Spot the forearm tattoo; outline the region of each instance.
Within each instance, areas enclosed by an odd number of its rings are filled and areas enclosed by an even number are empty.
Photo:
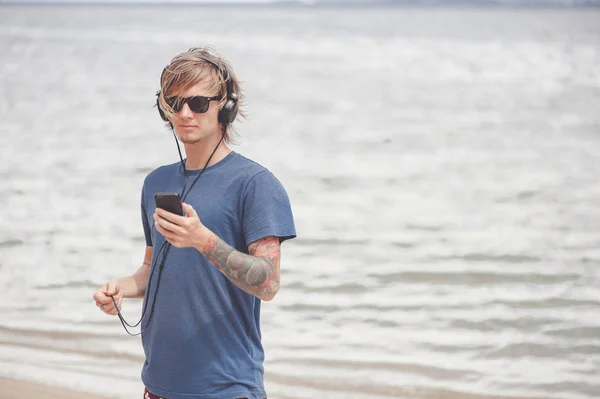
[[[221,239],[213,234],[209,239],[204,249],[203,253],[207,259],[238,287],[264,300],[271,300],[279,289],[279,274],[280,246],[279,238],[270,236],[251,243],[248,248],[249,254],[242,253],[234,249]]]

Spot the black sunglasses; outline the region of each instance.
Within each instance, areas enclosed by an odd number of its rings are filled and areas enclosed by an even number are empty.
[[[208,110],[210,101],[221,100],[222,96],[218,95],[219,96],[207,97],[203,96],[183,97],[173,96],[165,98],[166,103],[177,113],[181,111],[184,103],[187,103],[191,111],[195,113],[204,113]]]

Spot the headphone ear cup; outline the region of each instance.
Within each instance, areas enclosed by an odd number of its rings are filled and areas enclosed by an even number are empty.
[[[219,122],[225,124],[231,124],[235,119],[237,115],[238,110],[238,106],[236,102],[228,100],[224,106],[219,113]]]
[[[168,122],[170,121],[168,119],[162,110],[160,106],[160,100],[159,102],[160,96],[160,92],[158,92],[156,96],[157,96],[156,101],[156,106],[158,110],[160,116],[163,121]]]
[[[232,93],[223,107],[219,112],[218,118],[220,123],[227,124],[231,124],[235,119],[237,115],[239,106],[238,107],[237,96],[235,93]]]

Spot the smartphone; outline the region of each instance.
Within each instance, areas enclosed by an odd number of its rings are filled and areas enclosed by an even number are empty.
[[[173,193],[161,192],[154,195],[156,207],[161,208],[167,211],[178,215],[183,216],[184,214],[181,203],[180,195],[177,193]]]

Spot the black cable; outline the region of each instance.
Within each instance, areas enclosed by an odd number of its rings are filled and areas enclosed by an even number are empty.
[[[127,327],[136,328],[142,321],[146,312],[150,297],[149,295],[152,282],[152,277],[156,268],[156,262],[151,267],[150,274],[148,278],[148,285],[145,292],[144,305],[140,319],[136,324],[132,325],[128,323],[122,315],[113,296],[111,296],[112,301],[122,325],[127,333],[132,336],[140,335],[148,326],[152,318],[154,311],[162,274],[164,267],[167,254],[172,246],[169,242],[165,240],[155,258],[156,261],[165,247],[162,259],[160,263],[156,289],[153,296],[152,306],[150,310],[150,314],[145,327],[141,328],[140,332],[132,334]],[[179,143],[175,135],[174,131],[172,131],[176,142],[184,175],[184,185],[180,196],[182,204],[200,177],[206,170],[213,156],[219,147],[224,138],[224,134],[222,134],[221,138],[210,155],[204,167],[192,183],[186,194],[185,191],[187,184],[187,171],[182,157]]]
[[[142,330],[138,333],[134,334],[130,333],[127,327],[134,328],[138,326],[141,322],[146,312],[147,307],[149,302],[149,293],[151,289],[152,283],[152,277],[154,269],[151,268],[151,272],[149,278],[147,287],[144,296],[144,306],[140,320],[136,324],[132,325],[127,322],[120,312],[120,310],[117,305],[113,295],[111,296],[115,309],[117,309],[117,313],[122,325],[128,334],[134,336],[141,334]],[[165,241],[159,249],[156,258],[157,260],[161,252],[169,242]],[[156,293],[158,290],[158,282],[157,287]],[[163,258],[164,261],[164,255]]]
[[[202,170],[192,183],[192,184],[189,189],[188,192],[183,195],[181,200],[182,204],[189,193],[190,193],[193,187],[204,172],[206,169],[211,159],[223,140],[224,138],[224,133],[213,151],[207,161],[203,169]],[[184,185],[184,191],[185,189],[185,183]]]

